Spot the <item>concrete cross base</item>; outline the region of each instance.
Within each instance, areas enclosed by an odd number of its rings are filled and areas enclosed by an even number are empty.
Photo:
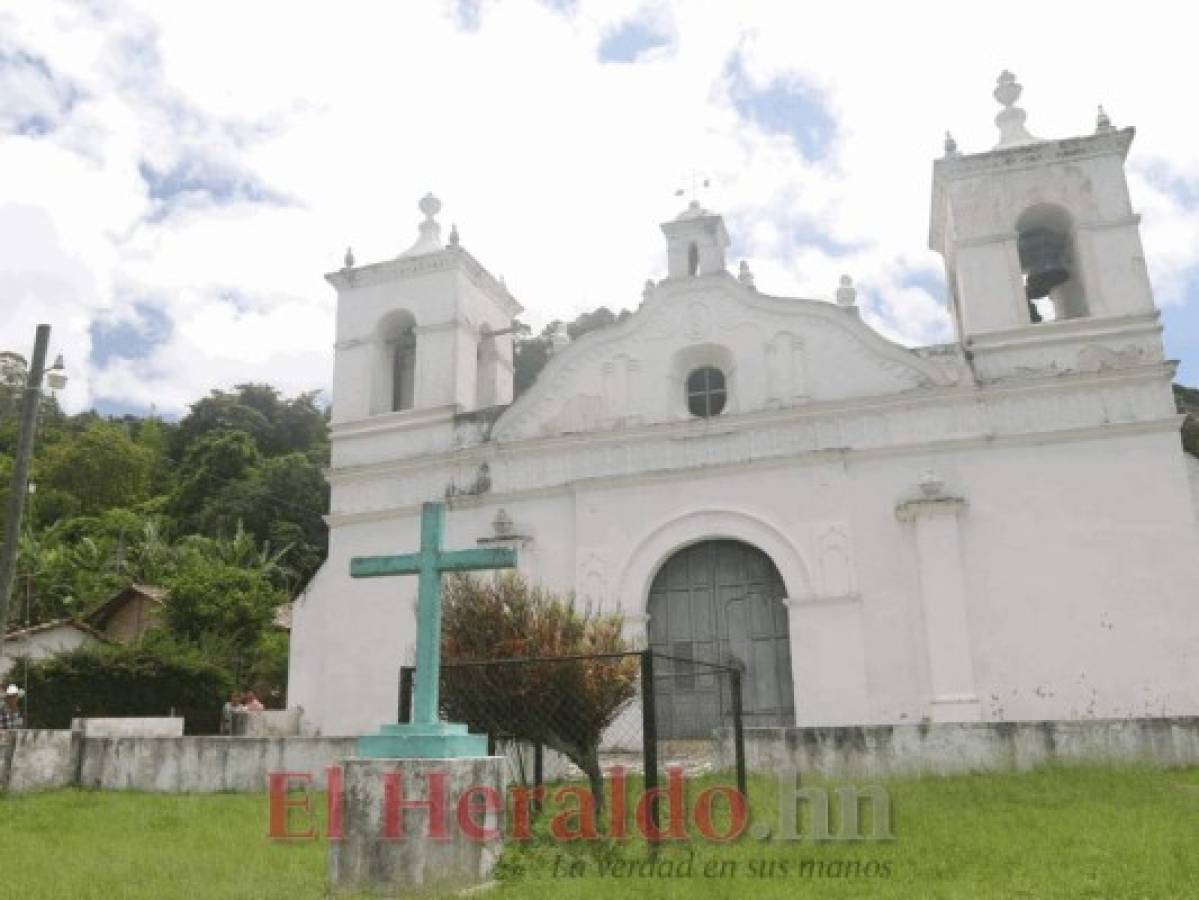
[[[502,852],[504,780],[502,761],[498,756],[451,759],[347,759],[344,763],[343,838],[329,843],[329,878],[337,890],[372,890],[390,895],[417,889],[448,890],[473,886],[487,881]],[[484,802],[491,790],[492,803]]]
[[[437,722],[433,723],[411,723],[383,725],[377,734],[359,737],[358,752],[360,757],[394,759],[452,759],[468,757],[485,757],[487,753],[487,739],[485,735],[469,734],[465,724],[458,723]]]

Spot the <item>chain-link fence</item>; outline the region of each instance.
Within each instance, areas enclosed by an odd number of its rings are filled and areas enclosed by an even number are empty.
[[[440,710],[443,720],[467,723],[472,732],[487,734],[490,753],[507,757],[511,781],[527,785],[586,778],[597,791],[605,772],[615,765],[634,775],[643,775],[646,789],[660,785],[667,770],[679,766],[687,777],[726,777],[745,795],[746,783],[743,739],[740,670],[724,664],[670,656],[646,650],[641,652],[445,663],[441,669]],[[400,671],[399,722],[409,722],[415,677],[414,668],[405,666]]]

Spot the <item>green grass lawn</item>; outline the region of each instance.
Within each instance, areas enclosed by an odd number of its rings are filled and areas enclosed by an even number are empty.
[[[543,838],[506,848],[496,888],[484,896],[529,898],[652,897],[1003,897],[1183,898],[1199,896],[1199,769],[1093,768],[1048,769],[1030,773],[885,781],[891,799],[893,841],[775,842],[747,838],[724,846],[701,841],[663,848],[656,856],[656,874],[626,875],[650,858],[642,840],[557,845]],[[267,803],[264,795],[155,795],[70,790],[0,798],[0,896],[7,898],[304,898],[325,896],[325,842],[276,843],[267,838]],[[754,821],[775,821],[777,787],[767,778],[755,778],[750,788]],[[724,877],[704,876],[723,866]]]

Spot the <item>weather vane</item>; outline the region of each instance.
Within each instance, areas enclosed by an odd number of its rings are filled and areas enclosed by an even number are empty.
[[[690,183],[690,197],[692,202],[698,202],[698,193],[701,188],[708,188],[710,185],[710,178],[693,171],[687,177]],[[674,196],[679,197],[685,196],[688,192],[687,187],[680,187],[674,192]]]

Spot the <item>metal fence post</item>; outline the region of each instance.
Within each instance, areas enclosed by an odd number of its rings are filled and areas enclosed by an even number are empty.
[[[642,710],[644,781],[644,790],[648,792],[658,787],[657,735],[654,684],[653,650],[646,650],[641,652]],[[648,805],[649,820],[656,832],[660,825],[656,795]]]
[[[739,792],[748,800],[747,778],[744,745],[742,693],[741,671],[735,667],[730,670],[731,678],[731,697],[733,709],[733,731],[735,762],[737,785]]]

